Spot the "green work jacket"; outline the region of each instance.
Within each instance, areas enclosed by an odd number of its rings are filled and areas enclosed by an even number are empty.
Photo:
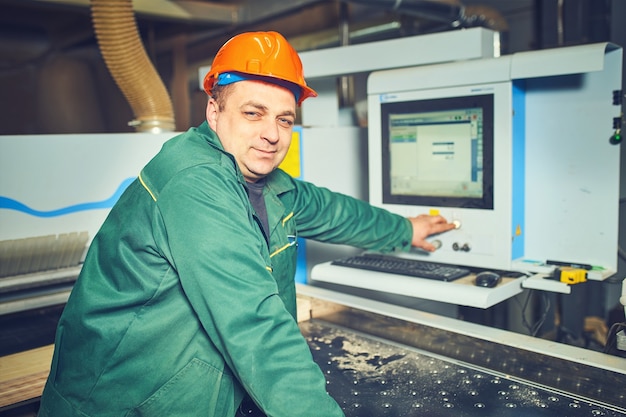
[[[279,169],[269,176],[264,192],[271,236],[266,236],[248,198],[246,184],[232,156],[224,151],[215,133],[205,123],[166,142],[160,152],[149,162],[115,205],[93,241],[58,326],[52,367],[41,401],[40,416],[69,417],[84,416],[233,416],[246,392],[269,417],[331,417],[344,415],[339,405],[326,393],[326,382],[297,326],[294,276],[296,267],[297,236],[385,251],[409,248],[412,234],[410,221],[357,200],[292,178]]]

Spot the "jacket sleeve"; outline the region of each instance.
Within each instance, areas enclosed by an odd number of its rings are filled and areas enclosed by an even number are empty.
[[[402,250],[407,251],[411,248],[412,234],[412,227],[409,220],[401,216],[380,208],[374,207],[364,201],[319,187],[304,181],[294,181],[297,191],[294,204],[294,211],[298,225],[298,231],[300,236],[325,242],[351,245],[356,247],[387,252],[395,250]]]
[[[193,175],[188,172],[177,175],[161,192],[158,202],[172,264],[178,273],[184,292],[212,342],[226,363],[247,391],[268,416],[326,417],[343,416],[341,409],[327,393],[324,375],[313,360],[308,346],[297,325],[279,297],[276,283],[271,274],[271,266],[264,239],[254,224],[243,187],[230,175],[225,175],[221,166],[204,166],[191,169]]]

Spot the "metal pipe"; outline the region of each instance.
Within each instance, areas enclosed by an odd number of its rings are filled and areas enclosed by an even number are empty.
[[[340,46],[348,46],[350,42],[348,7],[347,3],[339,3],[340,11],[339,36]],[[353,104],[353,101],[351,91],[351,77],[346,76],[339,77],[340,96],[339,98],[341,107],[346,107]]]
[[[454,1],[434,0],[349,0],[352,2],[370,6],[375,6],[394,11],[400,13],[448,23],[454,27],[464,26],[465,20],[464,6]]]

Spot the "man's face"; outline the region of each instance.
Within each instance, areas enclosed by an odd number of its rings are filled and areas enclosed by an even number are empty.
[[[217,134],[225,150],[234,156],[245,179],[250,182],[255,182],[271,173],[283,160],[290,145],[296,113],[296,104],[294,95],[286,89],[275,85],[257,81],[240,81],[235,83],[224,98],[222,111],[216,101],[211,97],[207,106],[207,120],[210,126]]]

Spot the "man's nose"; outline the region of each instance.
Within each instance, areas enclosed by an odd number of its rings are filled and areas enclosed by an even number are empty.
[[[274,120],[267,120],[264,124],[262,133],[262,137],[269,142],[273,144],[279,141],[279,128],[278,123]]]

